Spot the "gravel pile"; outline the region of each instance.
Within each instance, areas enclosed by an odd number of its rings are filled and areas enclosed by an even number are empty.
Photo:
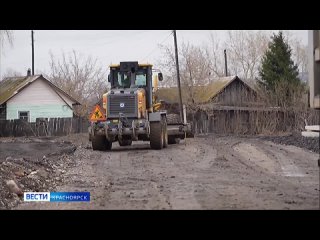
[[[296,133],[291,135],[285,136],[266,136],[260,137],[258,138],[262,139],[274,142],[274,143],[286,145],[291,145],[302,148],[307,149],[314,152],[319,153],[319,138],[315,138],[305,137],[298,133]]]
[[[319,138],[315,138],[305,137],[300,134],[302,133],[290,133],[289,134],[266,136],[248,135],[244,135],[222,134],[209,134],[197,135],[198,138],[207,138],[208,136],[219,137],[231,137],[236,136],[240,138],[257,138],[263,140],[270,141],[276,143],[276,144],[291,145],[309,150],[316,153],[320,153],[320,143]]]

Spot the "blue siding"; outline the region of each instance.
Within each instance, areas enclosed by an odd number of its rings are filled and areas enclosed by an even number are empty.
[[[19,117],[18,112],[21,111],[29,111],[30,113],[29,117],[30,117],[29,121],[31,122],[35,122],[37,117],[38,118],[61,118],[72,117],[73,115],[73,111],[71,110],[69,106],[60,104],[41,105],[41,106],[37,105],[15,104],[8,104],[7,107],[7,120],[12,119],[18,119]]]

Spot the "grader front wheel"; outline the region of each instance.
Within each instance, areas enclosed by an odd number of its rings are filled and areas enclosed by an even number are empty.
[[[163,126],[162,121],[158,122],[151,122],[150,125],[150,145],[151,149],[156,149],[158,150],[163,148],[164,142]]]

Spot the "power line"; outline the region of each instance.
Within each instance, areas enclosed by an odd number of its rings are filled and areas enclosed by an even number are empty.
[[[32,47],[32,77],[34,74],[34,32],[32,29],[31,33]]]
[[[158,49],[158,46],[156,47],[146,56],[142,59],[142,61],[146,60],[154,51]],[[166,37],[159,45],[163,44],[173,33],[171,30],[170,33],[167,37],[166,35]]]

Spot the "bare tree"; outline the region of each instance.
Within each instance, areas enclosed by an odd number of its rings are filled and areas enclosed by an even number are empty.
[[[269,31],[248,31],[238,30],[236,31],[229,31],[227,40],[221,43],[218,37],[212,33],[210,34],[208,43],[202,47],[183,43],[179,48],[179,53],[181,60],[181,69],[185,68],[189,75],[189,78],[196,74],[197,76],[193,77],[193,81],[197,82],[207,80],[209,74],[211,79],[224,76],[224,57],[223,50],[227,49],[228,65],[228,70],[229,74],[236,75],[245,79],[255,79],[258,75],[258,71],[260,64],[260,60],[268,46],[269,36]],[[175,72],[174,57],[174,52],[172,47],[165,46],[161,46],[164,54],[161,66],[169,72],[170,80],[175,78],[173,74]],[[191,84],[189,80],[189,87]],[[199,67],[195,67],[196,64]]]
[[[13,35],[13,31],[11,30],[0,30],[0,47],[3,47],[6,42],[7,42],[11,45],[13,45],[13,40],[14,36]]]
[[[292,54],[293,60],[298,67],[299,71],[302,72],[307,72],[308,70],[307,66],[308,62],[307,51],[307,45],[304,45],[301,40],[295,36],[294,36],[292,32],[287,30],[284,30],[283,33],[289,44],[292,50]]]
[[[183,43],[181,47],[181,76],[182,86],[186,91],[187,99],[187,103],[191,108],[196,108],[198,101],[197,96],[199,96],[199,92],[202,87],[206,85],[210,82],[210,70],[213,67],[210,67],[211,61],[207,57],[207,52],[202,47],[192,45],[188,43]]]
[[[237,75],[242,78],[247,79],[255,79],[258,75],[258,70],[260,63],[261,58],[266,50],[268,46],[269,37],[266,31],[251,31],[238,30],[234,31],[228,31],[228,38],[225,44],[227,51],[231,73]]]
[[[209,62],[210,73],[211,77],[221,77],[225,75],[224,70],[224,62],[223,51],[223,47],[220,43],[219,39],[218,38],[215,34],[211,32],[209,36],[209,42],[207,46],[204,46],[207,58]]]
[[[182,43],[179,47],[179,59],[180,75],[182,91],[186,101],[184,104],[188,105],[189,109],[195,109],[198,104],[199,89],[210,82],[211,75],[212,63],[208,57],[208,53],[205,47],[196,46],[189,43]],[[161,46],[163,54],[162,60],[159,64],[162,68],[162,69],[166,74],[166,87],[177,86],[176,81],[176,77],[175,58],[174,51],[173,47],[165,46]]]
[[[292,52],[293,59],[297,66],[298,66],[299,72],[300,72],[304,73],[308,71],[308,59],[307,50],[308,52],[307,46],[302,43],[301,40],[295,38],[292,42],[291,44]]]
[[[24,76],[24,75],[17,71],[11,68],[7,68],[9,69],[5,69],[7,70],[4,72],[2,77],[3,79],[9,77],[19,77]]]
[[[2,54],[4,54],[3,48],[6,42],[8,42],[12,47],[13,43],[13,31],[9,30],[0,30],[0,80],[2,79],[1,68],[2,70],[1,65],[1,60]]]
[[[63,52],[61,60],[57,59],[52,53],[50,53],[51,57],[50,62],[50,71],[48,75],[49,79],[55,84],[80,102],[83,105],[77,109],[77,114],[82,116],[86,116],[91,110],[92,106],[98,102],[102,98],[102,94],[107,91],[107,72],[101,67],[97,65],[97,60],[90,57],[85,58],[81,56],[73,50],[71,54],[67,55]]]

